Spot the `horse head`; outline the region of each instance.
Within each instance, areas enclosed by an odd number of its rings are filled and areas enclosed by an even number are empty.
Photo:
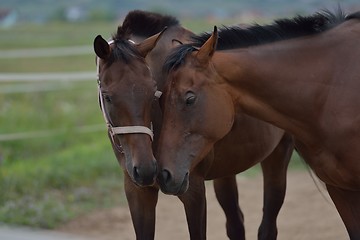
[[[217,32],[215,27],[214,32],[210,38],[199,49],[194,47],[190,44],[184,44],[178,47],[168,58],[165,66],[169,71],[166,87],[161,100],[161,104],[163,109],[163,124],[159,140],[158,159],[158,163],[160,168],[158,181],[162,191],[168,194],[181,195],[187,190],[189,183],[189,174],[192,169],[200,163],[213,147],[214,143],[227,134],[230,130],[233,124],[235,111],[231,97],[220,84],[214,84],[217,76],[216,71],[211,63],[211,59],[216,48]]]
[[[108,133],[111,140],[114,151],[120,164],[127,172],[134,182],[140,186],[146,186],[154,184],[157,173],[157,165],[152,150],[152,144],[153,136],[151,118],[151,113],[152,103],[157,89],[156,84],[152,77],[150,70],[145,61],[145,57],[155,46],[159,37],[163,31],[146,39],[137,45],[129,39],[129,35],[120,26],[116,35],[112,41],[108,42],[98,35],[94,41],[94,49],[97,56],[97,61],[99,93],[99,99],[103,114],[109,130]]]

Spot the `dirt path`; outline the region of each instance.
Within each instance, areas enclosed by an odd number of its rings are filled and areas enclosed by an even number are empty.
[[[278,240],[337,240],[348,239],[345,229],[336,210],[322,185],[321,188],[328,201],[326,201],[316,187],[308,172],[297,172],[291,171],[288,176],[288,189],[284,205],[280,213],[278,220],[279,233]],[[83,236],[100,240],[131,240],[135,239],[132,225],[128,210],[125,206],[103,211],[96,212],[75,220],[60,228],[59,230],[64,232],[73,233]],[[185,219],[184,211],[180,202],[177,198],[161,194],[157,209],[156,240],[183,240],[189,238]],[[251,178],[239,176],[238,180],[238,184],[240,196],[240,204],[245,216],[245,223],[247,239],[257,239],[257,229],[261,220],[262,210],[262,176],[255,177]],[[225,220],[224,215],[219,205],[216,200],[211,182],[207,184],[208,218],[208,227],[207,234],[209,240],[227,239],[225,232]]]

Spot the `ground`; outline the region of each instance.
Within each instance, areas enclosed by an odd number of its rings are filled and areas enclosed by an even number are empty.
[[[337,240],[348,239],[345,228],[331,200],[328,195],[324,186],[317,179],[315,184],[308,171],[290,171],[288,174],[288,185],[285,201],[278,218],[279,240]],[[127,206],[120,206],[112,209],[94,212],[74,220],[58,229],[60,231],[100,240],[131,240],[135,239],[134,233],[129,213]],[[156,235],[155,239],[160,240],[180,240],[189,239],[185,217],[181,202],[176,197],[160,194],[157,210]],[[247,239],[257,239],[257,231],[262,215],[262,175],[254,177],[238,176],[239,201],[245,216],[245,226]],[[212,240],[227,239],[225,232],[225,220],[224,215],[219,205],[216,200],[211,182],[207,182],[208,221],[207,239]]]

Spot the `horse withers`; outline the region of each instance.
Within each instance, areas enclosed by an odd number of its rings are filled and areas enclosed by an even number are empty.
[[[280,19],[269,25],[255,25],[246,29],[235,27],[224,28],[219,31],[215,27],[212,34],[203,34],[196,37],[193,43],[180,46],[169,58],[166,65],[169,72],[168,78],[169,84],[164,94],[164,127],[161,132],[158,162],[161,172],[166,172],[162,187],[170,186],[178,188],[186,183],[186,174],[209,148],[209,144],[229,130],[233,121],[233,109],[239,109],[250,116],[266,121],[286,130],[294,136],[297,150],[317,175],[326,185],[329,193],[346,227],[351,240],[360,239],[360,130],[359,126],[360,84],[360,69],[358,65],[360,57],[360,12],[346,15],[341,11],[334,13],[325,11],[309,16],[299,16],[292,19]],[[180,163],[179,152],[187,158]],[[168,141],[175,138],[183,144]]]

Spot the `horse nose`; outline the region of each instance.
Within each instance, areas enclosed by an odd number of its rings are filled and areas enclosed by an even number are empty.
[[[134,166],[133,169],[133,175],[134,179],[139,185],[144,186],[149,186],[153,184],[155,180],[157,172],[157,166],[155,161],[152,165],[147,167],[139,166]]]

